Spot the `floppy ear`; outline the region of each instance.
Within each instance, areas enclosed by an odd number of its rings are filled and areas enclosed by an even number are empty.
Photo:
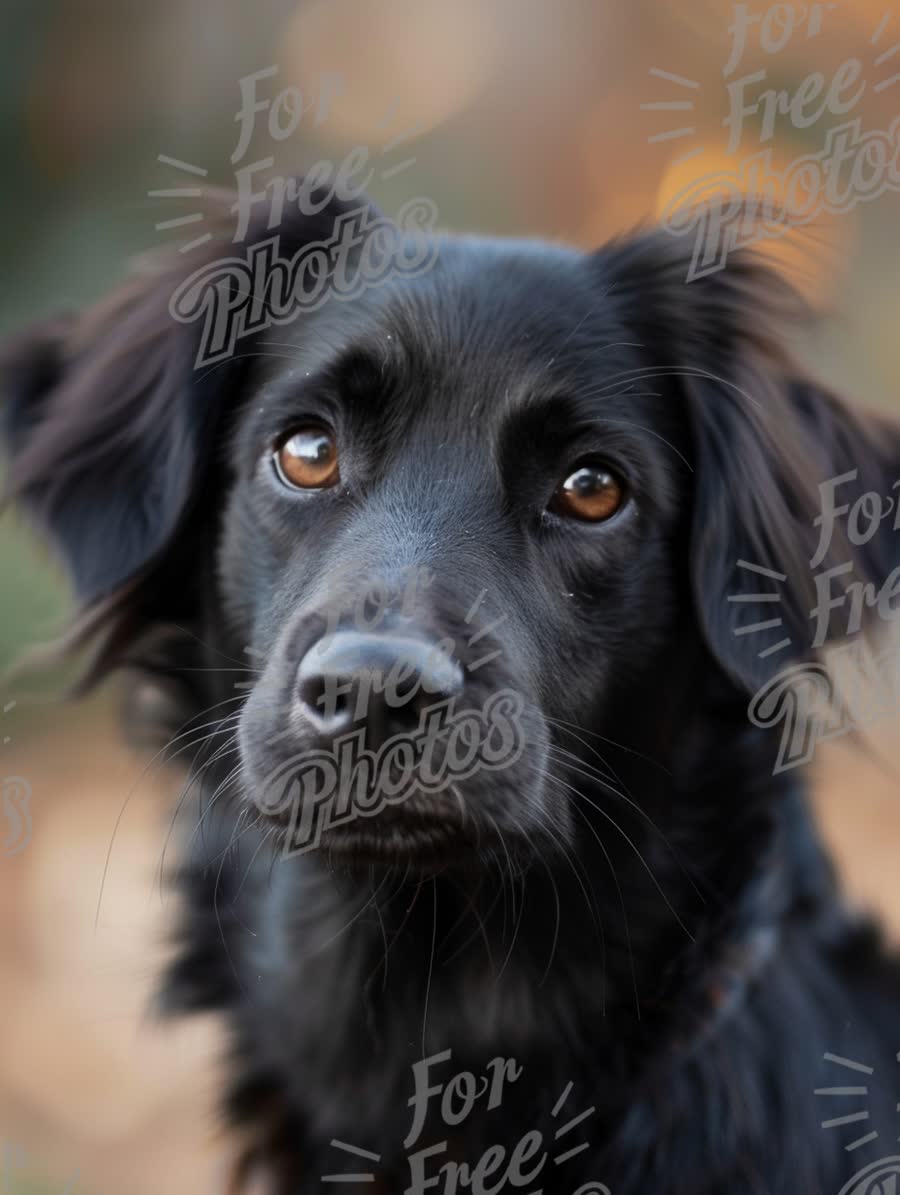
[[[223,438],[223,423],[236,405],[254,345],[243,342],[227,360],[195,368],[203,325],[173,317],[173,299],[179,289],[227,264],[216,284],[226,298],[244,295],[264,326],[270,288],[266,271],[239,270],[255,243],[278,236],[278,250],[284,259],[331,233],[339,216],[360,209],[333,198],[313,216],[292,210],[274,230],[260,216],[240,246],[216,235],[201,251],[160,256],[106,300],[81,316],[45,323],[13,340],[0,355],[0,429],[9,460],[6,496],[21,508],[55,549],[68,570],[83,615],[100,615],[122,641],[151,622],[186,621],[201,595],[197,557],[205,547],[203,515],[214,502],[205,480]],[[213,228],[230,229],[232,195],[210,196]]]
[[[218,405],[213,387],[192,370],[192,331],[174,321],[167,310],[175,274],[168,262],[166,268],[130,280],[121,290],[79,318],[44,324],[9,343],[0,362],[4,404],[3,431],[9,457],[8,493],[50,541],[67,567],[79,603],[90,607],[157,562],[175,534],[200,480],[200,446],[210,439]]]
[[[752,694],[787,666],[811,659],[819,647],[855,631],[851,596],[840,599],[847,586],[873,584],[877,592],[900,562],[900,531],[894,530],[900,473],[900,428],[874,416],[855,413],[827,389],[806,377],[787,349],[785,335],[809,314],[797,294],[752,252],[734,252],[720,271],[687,282],[694,248],[684,236],[658,230],[617,245],[609,262],[616,295],[625,302],[628,322],[650,354],[654,371],[674,378],[684,397],[693,439],[693,521],[690,572],[699,625],[710,650],[726,674],[745,691]]]

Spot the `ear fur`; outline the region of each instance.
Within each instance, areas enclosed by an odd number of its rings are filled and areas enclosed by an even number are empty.
[[[900,428],[879,417],[859,413],[803,371],[788,349],[786,335],[810,314],[797,294],[751,251],[733,253],[721,271],[687,282],[693,249],[687,237],[656,230],[617,244],[603,264],[632,329],[651,356],[654,374],[674,377],[685,401],[693,437],[694,503],[690,571],[699,625],[714,659],[739,688],[752,694],[788,665],[810,659],[821,644],[838,639],[848,626],[846,612],[836,608],[831,618],[817,616],[825,589],[838,596],[848,582],[883,586],[900,563],[900,531],[894,530],[900,463]],[[870,504],[882,501],[882,520],[862,521],[860,534],[851,512],[857,500]],[[846,503],[851,510],[835,514]]]
[[[218,232],[204,248],[184,254],[169,252],[148,260],[116,292],[82,315],[46,321],[12,339],[0,354],[0,437],[8,458],[6,498],[20,508],[65,564],[80,609],[80,624],[90,630],[100,624],[120,646],[157,623],[189,622],[204,598],[198,562],[214,532],[214,496],[208,482],[213,461],[222,477],[221,448],[227,423],[240,403],[254,350],[253,342],[242,343],[227,361],[195,369],[202,325],[176,320],[170,307],[184,282],[224,261],[241,260],[258,242],[278,236],[282,258],[330,235],[338,219],[363,207],[333,198],[312,216],[289,209],[275,230],[258,218],[239,246],[229,241],[233,195],[218,192],[209,196],[210,220]],[[263,311],[268,301],[267,277],[256,279],[262,293],[249,296]]]

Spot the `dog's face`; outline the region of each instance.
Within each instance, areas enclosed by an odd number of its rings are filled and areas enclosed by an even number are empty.
[[[294,850],[320,846],[353,859],[440,863],[504,849],[524,853],[539,839],[565,849],[584,832],[577,777],[597,768],[590,736],[621,736],[623,720],[641,721],[668,753],[685,705],[707,700],[698,669],[740,700],[782,666],[734,634],[737,624],[766,618],[740,560],[790,573],[798,585],[782,611],[802,656],[819,481],[858,467],[860,491],[883,484],[889,455],[830,398],[798,382],[778,347],[776,327],[786,304],[774,279],[743,260],[720,276],[687,284],[683,246],[658,233],[591,255],[539,246],[447,239],[427,275],[394,280],[351,301],[336,300],[267,335],[228,368],[192,371],[193,331],[172,325],[166,310],[172,279],[153,280],[86,324],[40,333],[11,357],[13,488],[59,543],[94,622],[113,625],[109,659],[154,623],[185,623],[217,652],[253,669],[235,717],[244,798],[285,831]],[[878,576],[894,548],[881,538],[866,548],[865,568]]]
[[[675,413],[631,380],[640,364],[603,293],[595,262],[576,254],[448,242],[430,274],[351,304],[326,307],[278,338],[260,371],[230,445],[231,475],[218,568],[229,618],[262,671],[241,715],[240,739],[248,791],[282,814],[299,800],[322,807],[343,801],[347,823],[324,836],[332,849],[412,858],[540,836],[572,840],[573,819],[564,785],[547,780],[561,769],[550,755],[555,729],[602,726],[604,705],[648,674],[673,623],[678,571],[674,557],[688,475],[684,437]],[[358,735],[369,752],[370,782],[348,775],[360,755],[335,748]],[[411,752],[427,772],[424,790],[407,771]]]

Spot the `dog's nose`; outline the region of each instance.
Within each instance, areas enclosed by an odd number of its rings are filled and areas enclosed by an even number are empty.
[[[462,670],[438,641],[411,636],[339,631],[311,646],[299,666],[298,687],[301,712],[324,737],[332,738],[365,727],[367,747],[374,750],[395,734],[416,730],[425,709],[458,694],[463,688]]]

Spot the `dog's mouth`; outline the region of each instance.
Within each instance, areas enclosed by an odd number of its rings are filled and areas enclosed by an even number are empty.
[[[351,864],[402,865],[414,869],[469,863],[476,859],[485,841],[485,831],[471,815],[449,815],[445,812],[412,808],[381,810],[376,817],[353,819],[342,825],[332,826],[322,831],[315,849],[333,860]]]
[[[261,808],[266,818],[280,829],[286,856],[316,852],[346,862],[418,865],[444,864],[473,858],[498,835],[495,829],[475,815],[458,786],[437,792],[414,787],[389,801],[380,793],[377,800],[355,803],[347,792],[323,801],[303,800],[302,785],[297,785],[291,800],[281,800],[277,807]]]

